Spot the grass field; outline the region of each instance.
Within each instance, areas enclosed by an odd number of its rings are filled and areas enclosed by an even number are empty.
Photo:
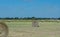
[[[6,23],[9,28],[9,33],[8,37],[60,37],[60,22],[39,22],[39,26],[41,27],[32,27],[32,22],[6,22]]]

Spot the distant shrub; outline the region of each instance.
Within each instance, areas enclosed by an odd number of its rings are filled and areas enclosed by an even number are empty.
[[[32,22],[32,27],[39,27],[38,23],[39,22],[35,20],[33,21]]]

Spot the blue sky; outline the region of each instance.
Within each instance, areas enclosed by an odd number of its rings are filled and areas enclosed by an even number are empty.
[[[33,17],[31,16],[40,17],[60,17],[60,0],[0,0],[0,17]]]

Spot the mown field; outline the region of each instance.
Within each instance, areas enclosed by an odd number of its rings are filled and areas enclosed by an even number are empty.
[[[24,22],[18,21],[20,22],[14,21],[16,22],[5,22],[9,28],[9,33],[8,37],[60,37],[60,22],[39,22],[39,26],[41,27],[32,27],[32,22],[30,21],[31,22],[27,21],[29,22],[22,21]]]

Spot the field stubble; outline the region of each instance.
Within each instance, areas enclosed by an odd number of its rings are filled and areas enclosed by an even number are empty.
[[[8,37],[60,37],[60,21],[59,23],[55,22],[39,22],[40,27],[32,27],[32,22],[6,22],[7,26],[8,24],[9,29],[9,33]]]

